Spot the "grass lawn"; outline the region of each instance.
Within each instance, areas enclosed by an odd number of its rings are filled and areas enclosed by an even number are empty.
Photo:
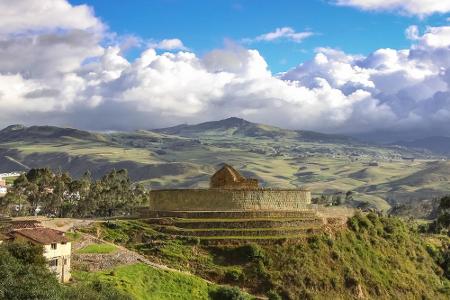
[[[79,240],[81,238],[81,234],[78,232],[67,232],[66,231],[65,236],[70,239],[69,240],[73,242]]]
[[[92,244],[78,250],[77,253],[84,254],[107,254],[115,252],[117,249],[117,247],[113,245],[109,244]]]
[[[152,300],[161,299],[209,299],[209,291],[216,288],[210,285],[205,281],[195,276],[169,271],[155,269],[144,264],[136,264],[134,265],[120,266],[112,270],[92,273],[78,271],[72,272],[76,281],[93,281],[98,280],[111,283],[117,288],[129,295],[134,299]]]

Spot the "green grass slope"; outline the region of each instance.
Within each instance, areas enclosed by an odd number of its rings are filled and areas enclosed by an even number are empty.
[[[115,252],[117,249],[114,245],[108,244],[92,244],[78,250],[77,253],[82,254],[107,254]]]
[[[209,292],[214,288],[203,280],[194,276],[180,273],[155,269],[144,264],[136,264],[132,265],[120,266],[108,271],[91,273],[79,271],[73,273],[74,279],[79,282],[90,282],[98,280],[112,284],[118,289],[134,299],[143,300],[183,299],[187,300],[194,299],[210,299]]]
[[[302,238],[257,241],[252,239],[212,242],[190,237],[178,238],[155,231],[148,224],[138,221],[117,221],[111,224],[96,224],[102,238],[121,244],[146,256],[150,259],[181,270],[185,270],[219,284],[230,284],[249,291],[256,295],[277,295],[285,299],[446,299],[450,296],[450,282],[443,276],[444,272],[427,251],[429,236],[424,239],[414,228],[397,218],[378,217],[374,214],[355,216],[349,220],[348,227],[341,230],[309,234]],[[97,232],[97,228],[92,227],[92,232]]]

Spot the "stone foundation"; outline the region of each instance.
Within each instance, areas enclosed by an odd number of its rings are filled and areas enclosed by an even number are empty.
[[[311,209],[311,193],[307,190],[279,190],[257,189],[250,190],[206,189],[196,189],[186,190],[155,190],[150,192],[150,201],[149,210],[154,211],[288,211],[307,210]]]

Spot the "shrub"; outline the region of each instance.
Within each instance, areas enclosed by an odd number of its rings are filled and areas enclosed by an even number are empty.
[[[106,227],[110,229],[118,229],[120,227],[117,223],[113,222],[112,222],[108,220],[105,224],[105,228]]]
[[[310,237],[309,236],[307,240],[309,245],[311,249],[315,249],[316,250],[320,248],[320,240],[319,236],[315,235],[314,235]]]
[[[268,300],[282,300],[282,297],[275,291],[272,290],[267,293]]]
[[[235,249],[237,255],[246,258],[247,261],[251,261],[255,262],[260,261],[264,261],[266,260],[266,256],[264,251],[259,245],[251,243],[251,244],[246,245],[239,247]]]
[[[247,297],[236,287],[225,286],[221,287],[220,287],[216,290],[211,292],[210,295],[213,300],[246,300]]]
[[[378,218],[377,214],[376,214],[372,212],[368,213],[370,214],[367,214],[367,218],[369,219],[372,224],[376,224],[378,220]]]
[[[348,227],[353,231],[358,232],[359,230],[359,224],[358,220],[355,216],[350,218],[349,218],[347,222]]]
[[[225,279],[229,282],[238,282],[243,280],[244,279],[244,275],[241,270],[235,269],[231,270],[230,270],[225,273]]]

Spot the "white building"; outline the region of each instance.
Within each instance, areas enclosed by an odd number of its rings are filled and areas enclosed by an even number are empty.
[[[70,271],[71,255],[71,244],[65,236],[63,232],[45,227],[35,227],[33,228],[25,228],[15,229],[9,233],[15,241],[19,241],[30,242],[34,244],[42,245],[44,248],[44,255],[48,262],[50,270],[55,273],[60,282],[68,282],[71,277]]]
[[[3,177],[0,176],[0,197],[5,196],[7,192],[7,187],[6,182],[3,178]]]

